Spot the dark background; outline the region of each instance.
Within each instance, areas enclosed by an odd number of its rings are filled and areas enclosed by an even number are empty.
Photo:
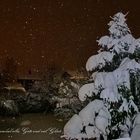
[[[1,69],[4,62],[7,57],[13,57],[18,65],[18,71],[23,74],[27,74],[29,70],[33,71],[35,73],[39,71],[42,71],[51,65],[63,68],[67,70],[76,70],[85,67],[86,60],[93,54],[95,54],[98,48],[96,41],[98,39],[102,36],[108,33],[108,28],[107,24],[110,20],[110,16],[112,16],[117,12],[121,11],[125,13],[129,12],[127,18],[127,22],[132,33],[137,39],[140,35],[140,7],[139,0],[0,0],[0,59]]]

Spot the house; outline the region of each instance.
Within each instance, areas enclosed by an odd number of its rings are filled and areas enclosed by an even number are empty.
[[[33,75],[27,75],[23,76],[21,75],[19,76],[17,82],[18,80],[18,83],[22,84],[23,87],[27,90],[31,88],[33,84],[37,81],[41,81],[41,77],[40,77],[36,75],[37,76]]]

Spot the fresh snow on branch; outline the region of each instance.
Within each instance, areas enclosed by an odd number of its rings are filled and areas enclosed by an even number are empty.
[[[87,62],[86,65],[86,70],[88,71],[92,71],[96,69],[97,68],[101,69],[102,68],[107,64],[105,63],[108,63],[112,61],[114,55],[112,54],[114,53],[103,51],[105,52],[102,52],[96,55],[90,57]]]

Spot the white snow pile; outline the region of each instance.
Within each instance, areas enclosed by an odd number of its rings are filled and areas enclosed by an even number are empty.
[[[108,110],[105,106],[103,102],[104,101],[99,100],[95,100],[91,102],[85,107],[85,108],[80,111],[78,115],[74,115],[68,122],[65,126],[64,129],[64,136],[61,137],[69,138],[70,139],[75,138],[79,140],[80,140],[84,137],[85,138],[98,138],[100,137],[100,133],[104,134],[104,138],[106,139],[106,136],[109,130],[108,129],[108,124],[110,124],[111,116]],[[84,131],[83,128],[85,128],[85,130],[86,133],[81,132]]]
[[[105,52],[102,52],[96,55],[90,57],[87,62],[86,65],[87,72],[88,71],[92,71],[97,68],[101,69],[103,67],[107,64],[106,63],[112,62],[112,61],[114,54],[113,53],[104,51]]]
[[[81,87],[79,91],[80,95],[79,93],[79,98],[81,101],[85,101],[87,97],[92,97],[93,95],[93,93],[95,89],[95,87],[93,83],[88,83],[90,84],[86,84]],[[96,92],[96,91],[95,90],[95,92]]]
[[[64,134],[70,137],[71,138],[73,138],[77,135],[81,133],[83,127],[82,123],[82,119],[77,115],[75,114],[68,122],[65,126],[64,129]]]

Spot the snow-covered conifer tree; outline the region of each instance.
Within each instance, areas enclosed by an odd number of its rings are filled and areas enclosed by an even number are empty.
[[[109,34],[102,37],[98,40],[98,44],[99,44],[101,48],[96,55],[91,56],[88,60],[86,66],[87,71],[91,73],[90,79],[88,84],[83,85],[79,91],[79,99],[86,104],[86,107],[82,109],[79,113],[73,116],[64,127],[64,137],[67,139],[76,139],[80,140],[85,138],[86,139],[95,138],[99,140],[103,137],[106,139],[112,139],[122,137],[128,137],[131,133],[131,126],[133,118],[139,110],[139,105],[138,100],[140,92],[139,88],[140,80],[139,76],[140,66],[139,62],[140,46],[140,39],[136,39],[132,36],[131,32],[126,23],[126,17],[123,13],[119,12],[112,17],[108,25],[109,27]]]

